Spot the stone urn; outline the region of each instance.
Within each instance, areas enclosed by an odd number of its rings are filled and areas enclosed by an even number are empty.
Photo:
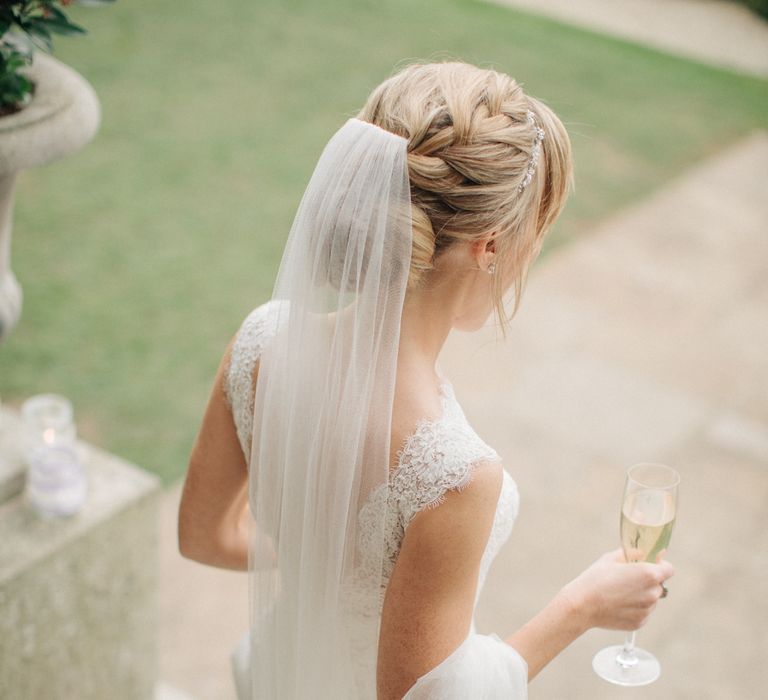
[[[21,288],[10,266],[14,190],[17,173],[24,169],[49,163],[79,149],[91,140],[97,131],[101,116],[100,105],[94,89],[82,76],[70,67],[42,51],[36,51],[32,63],[25,72],[35,85],[32,100],[20,111],[0,117],[0,343],[6,338],[19,319],[22,302]]]

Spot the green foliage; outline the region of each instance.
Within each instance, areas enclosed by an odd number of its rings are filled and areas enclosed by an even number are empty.
[[[768,0],[737,0],[735,1],[740,2],[750,8],[751,10],[765,18],[768,19]]]
[[[33,88],[32,82],[18,70],[31,62],[29,54],[18,50],[9,44],[2,42],[0,46],[0,115],[5,111],[15,111],[18,106],[28,102],[32,94]]]
[[[53,34],[66,35],[81,35],[87,33],[83,27],[71,21],[60,7],[73,4],[94,5],[106,4],[115,0],[0,0],[0,115],[21,109],[31,98],[34,84],[19,71],[31,63],[34,50],[39,48],[49,52],[53,49]]]

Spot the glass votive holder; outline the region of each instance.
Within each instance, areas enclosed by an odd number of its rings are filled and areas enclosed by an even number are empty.
[[[79,457],[76,444],[76,433],[71,402],[65,397],[55,394],[41,394],[30,398],[23,403],[21,411],[25,434],[24,451],[28,467],[25,488],[25,498],[28,504],[42,516],[48,518],[72,515],[80,510],[87,496],[87,480],[84,467]]]

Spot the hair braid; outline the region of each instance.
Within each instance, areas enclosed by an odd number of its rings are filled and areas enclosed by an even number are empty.
[[[497,234],[497,259],[509,260],[514,267],[516,292],[513,317],[517,310],[529,265],[538,254],[543,237],[564,206],[572,179],[571,148],[567,133],[557,116],[545,104],[527,95],[511,76],[460,62],[412,63],[390,77],[374,90],[357,116],[407,138],[414,242],[409,287],[420,286],[441,250],[458,240],[473,241],[496,230]],[[534,153],[538,126],[548,135],[541,145],[541,160],[529,176],[530,182],[520,191]],[[494,303],[502,319],[502,292],[499,281]],[[526,118],[530,109],[538,125],[534,126]]]

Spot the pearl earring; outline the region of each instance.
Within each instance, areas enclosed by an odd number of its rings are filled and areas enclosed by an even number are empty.
[[[489,274],[493,274],[495,271],[495,262],[491,262],[489,266],[487,271]]]

